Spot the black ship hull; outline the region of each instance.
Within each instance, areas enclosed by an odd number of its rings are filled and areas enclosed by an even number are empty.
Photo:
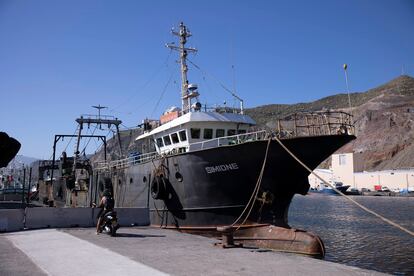
[[[110,171],[95,173],[97,186],[92,200],[99,200],[99,191],[103,190],[104,177],[110,177],[113,184],[116,205],[122,207],[142,207],[149,208],[151,225],[184,229],[198,228],[204,229],[233,224],[245,207],[255,188],[264,161],[268,140],[263,140],[167,156],[150,162],[131,164],[125,167],[112,167]],[[260,224],[267,223],[288,228],[288,211],[291,200],[295,194],[306,194],[309,189],[308,177],[309,173],[280,146],[277,141],[273,140],[269,144],[268,155],[260,187],[253,209],[247,220],[248,224]],[[356,137],[350,135],[328,135],[324,136],[300,137],[282,140],[283,144],[310,168],[314,169],[324,160],[342,146]]]

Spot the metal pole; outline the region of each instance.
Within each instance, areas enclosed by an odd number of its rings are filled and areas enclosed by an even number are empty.
[[[119,126],[117,124],[116,127],[117,133],[119,146],[120,150],[120,154],[122,158],[123,153],[122,152],[122,148],[120,134],[119,130]]]
[[[29,170],[29,181],[28,185],[27,198],[27,204],[31,203],[30,202],[30,197],[31,183],[32,171],[32,167],[30,167]]]
[[[76,164],[77,158],[79,154],[79,148],[81,136],[81,132],[83,128],[83,123],[79,123],[79,130],[77,138],[76,150],[75,151],[73,165],[73,169],[72,173],[75,175],[76,168]],[[82,115],[81,118],[82,119],[83,119]]]
[[[24,201],[25,203],[24,199],[25,183],[26,172],[26,168],[24,167],[23,167],[23,176],[22,191],[22,208],[24,205]]]
[[[172,33],[180,38],[180,43],[178,47],[172,44],[167,44],[166,46],[171,49],[177,50],[180,54],[181,75],[182,81],[182,93],[181,97],[182,101],[182,114],[190,112],[191,104],[191,99],[188,95],[188,82],[187,75],[188,67],[186,63],[187,54],[190,52],[196,52],[197,50],[193,48],[186,48],[185,45],[187,41],[187,38],[191,36],[191,34],[182,21],[179,26],[179,32],[172,30]]]
[[[106,137],[104,137],[104,156],[105,162],[107,159],[107,148]]]
[[[182,22],[180,25],[180,61],[181,65],[182,85],[182,109],[183,113],[185,113],[189,112],[189,98],[186,98],[186,97],[188,93],[188,87],[187,74],[188,68],[186,64],[187,51],[185,49],[184,50],[187,39],[187,32],[186,28]]]
[[[57,138],[58,135],[55,135],[54,143],[53,148],[53,157],[52,161],[51,176],[50,174],[51,180],[50,178],[51,187],[49,188],[53,189],[53,178],[55,162],[56,145],[57,141],[61,138]],[[48,193],[48,198],[49,196],[49,191]],[[49,197],[48,199],[50,200]],[[46,184],[47,186],[47,183]]]
[[[347,68],[347,64],[344,64],[343,66],[345,74],[346,86],[347,87],[348,99],[349,106],[351,117],[352,115],[352,109],[350,95],[348,80]]]

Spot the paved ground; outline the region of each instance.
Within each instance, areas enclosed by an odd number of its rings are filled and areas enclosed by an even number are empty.
[[[222,249],[212,246],[216,240],[199,236],[184,234],[173,231],[143,227],[121,228],[118,237],[112,238],[106,235],[95,235],[94,229],[66,229],[58,230],[52,229],[28,231],[4,234],[0,235],[0,275],[55,275],[59,276],[74,275],[187,275],[314,275],[381,275],[380,273],[337,264],[302,256],[252,249]]]

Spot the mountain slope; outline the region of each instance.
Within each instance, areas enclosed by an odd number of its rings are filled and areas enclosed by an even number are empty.
[[[370,170],[391,169],[407,167],[414,167],[414,78],[407,76],[401,76],[385,84],[365,92],[351,94],[352,110],[348,108],[348,99],[346,94],[333,95],[313,102],[288,105],[266,105],[247,110],[247,114],[251,115],[260,125],[274,128],[278,119],[282,119],[292,113],[304,111],[341,110],[348,112],[352,111],[356,128],[357,139],[342,148],[337,152],[354,152],[361,161],[357,170]]]
[[[396,79],[374,90],[378,94],[370,100],[354,109],[357,138],[356,140],[342,148],[339,152],[355,152],[363,161],[357,170],[376,170],[414,167],[414,79],[406,76]]]

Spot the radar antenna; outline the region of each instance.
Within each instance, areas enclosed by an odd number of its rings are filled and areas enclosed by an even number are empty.
[[[91,106],[94,108],[98,109],[98,119],[100,119],[100,113],[101,109],[103,109],[108,108],[108,107],[97,105],[99,106]]]

